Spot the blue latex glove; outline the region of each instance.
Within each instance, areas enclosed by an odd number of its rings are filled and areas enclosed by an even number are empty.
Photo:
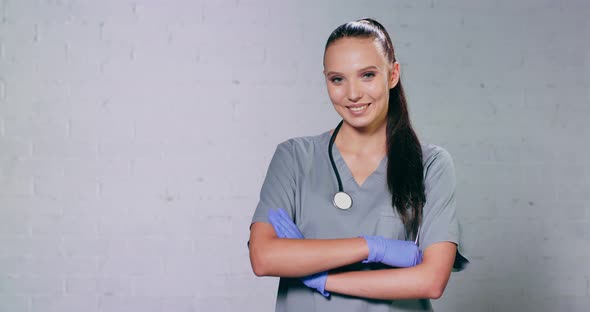
[[[277,235],[281,238],[300,239],[304,239],[304,237],[298,228],[291,219],[287,213],[281,208],[276,211],[270,209],[268,216],[269,221],[273,226]]]
[[[369,250],[369,255],[367,259],[362,262],[365,263],[382,263],[394,267],[411,267],[420,264],[422,261],[422,253],[414,242],[408,241],[388,239],[380,236],[367,236],[362,236],[367,242]]]
[[[294,223],[286,212],[282,208],[277,211],[269,210],[268,218],[279,238],[300,239],[304,239],[304,237],[298,228]],[[299,278],[307,287],[315,289],[324,296],[327,297],[331,294],[325,290],[325,286],[327,278],[327,272],[322,272],[314,274]]]

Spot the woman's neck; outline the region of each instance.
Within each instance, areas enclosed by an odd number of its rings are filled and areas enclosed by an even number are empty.
[[[358,155],[364,155],[385,156],[386,152],[386,123],[383,124],[373,129],[361,129],[355,128],[344,122],[336,138],[335,143],[341,153],[348,153]]]

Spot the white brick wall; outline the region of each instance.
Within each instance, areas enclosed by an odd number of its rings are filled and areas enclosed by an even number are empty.
[[[590,2],[577,0],[415,1],[272,1],[268,0],[164,1],[0,0],[0,311],[24,312],[49,311],[273,311],[276,278],[255,278],[250,270],[246,246],[249,222],[270,157],[276,145],[289,137],[316,134],[335,126],[338,119],[329,102],[321,76],[323,47],[331,30],[343,22],[365,16],[377,17],[390,30],[400,62],[414,122],[423,140],[445,146],[455,158],[458,181],[458,210],[463,226],[465,245],[473,263],[466,272],[453,275],[444,297],[434,303],[437,311],[586,311],[590,305],[590,150],[588,143],[590,108],[590,18]]]

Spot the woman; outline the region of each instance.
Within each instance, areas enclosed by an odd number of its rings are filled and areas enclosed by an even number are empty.
[[[324,55],[324,73],[330,99],[336,111],[343,119],[336,129],[316,136],[291,139],[279,145],[270,164],[252,222],[250,240],[250,260],[256,276],[281,276],[275,311],[431,311],[429,298],[438,298],[442,295],[453,267],[460,268],[468,261],[457,252],[459,231],[455,213],[454,193],[455,181],[452,159],[446,151],[434,145],[421,145],[412,128],[400,79],[400,71],[389,35],[381,24],[371,19],[362,19],[339,26],[328,38]]]

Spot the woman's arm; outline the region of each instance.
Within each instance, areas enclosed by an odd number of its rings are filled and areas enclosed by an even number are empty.
[[[261,276],[301,277],[362,261],[368,257],[369,251],[365,239],[361,238],[335,239],[283,239],[277,237],[272,225],[262,222],[256,222],[251,227],[249,248],[251,265],[255,274]]]
[[[441,242],[430,245],[424,252],[422,264],[408,268],[348,272],[329,274],[325,289],[331,292],[366,298],[379,299],[412,299],[427,298],[436,299],[441,297],[449,279],[456,252],[456,244],[449,242]]]

